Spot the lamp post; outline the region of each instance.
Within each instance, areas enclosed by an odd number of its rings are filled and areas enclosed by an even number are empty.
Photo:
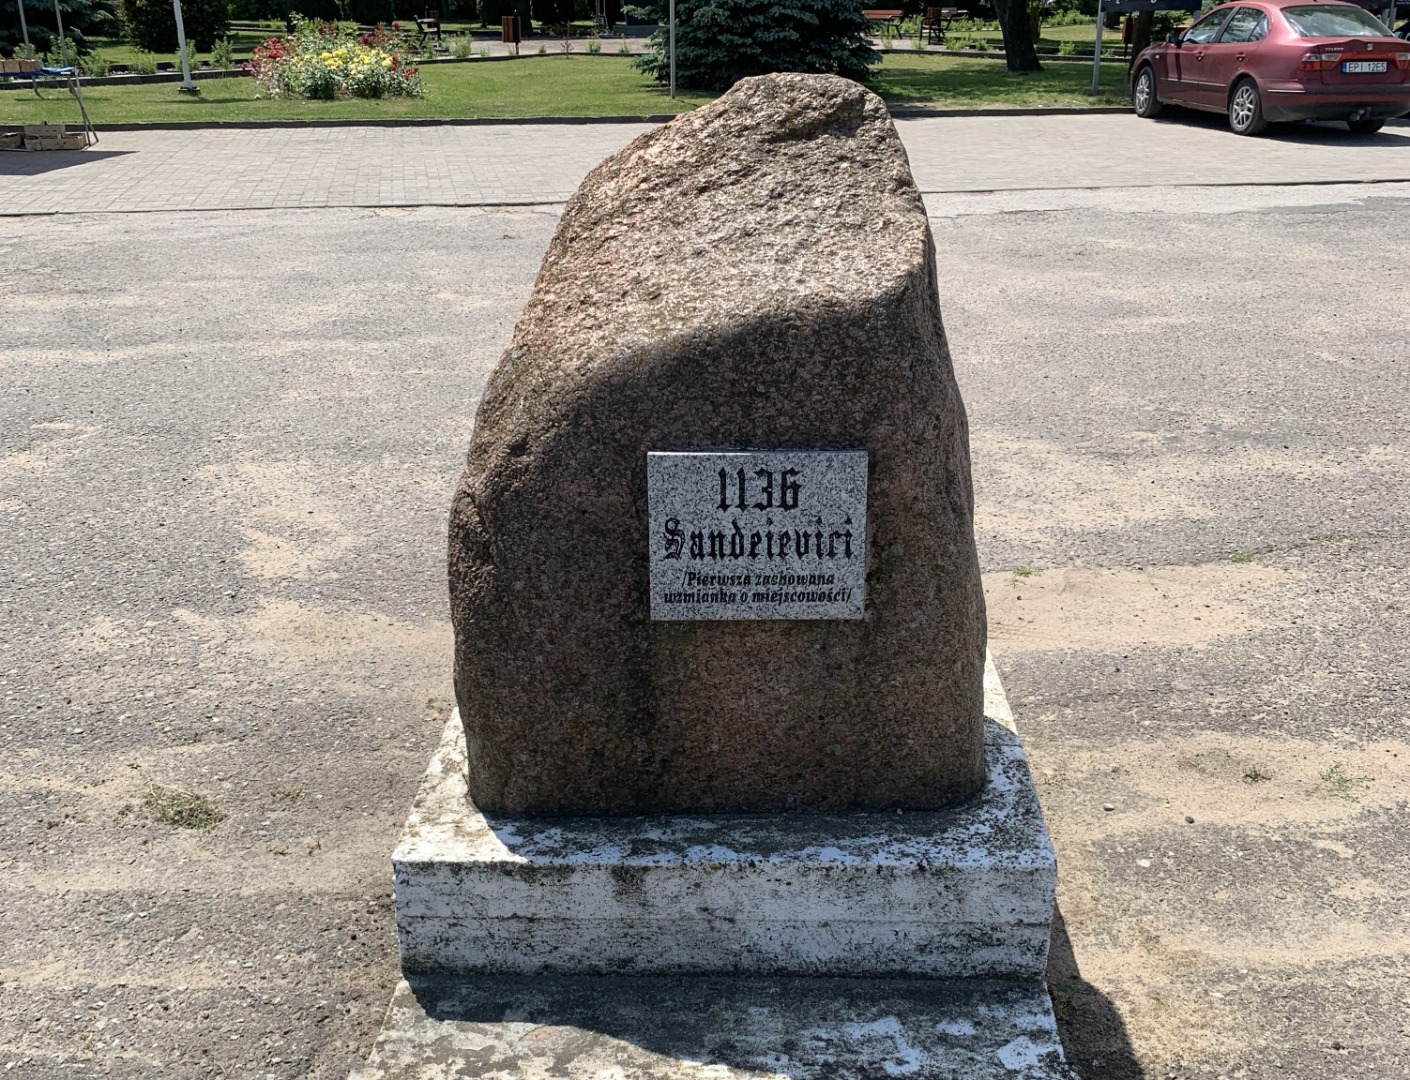
[[[181,0],[173,0],[173,6],[178,40],[180,61],[183,79],[179,90],[184,93],[198,93],[197,88],[191,79],[190,64],[181,5]]]
[[[1094,54],[1091,87],[1090,93],[1095,96],[1099,91],[1100,68],[1102,39],[1104,23],[1104,13],[1102,0],[1097,1],[1097,18],[1095,32]]]
[[[669,25],[668,29],[669,43],[669,74],[670,96],[673,100],[676,95],[676,7],[675,0],[669,0]]]
[[[30,42],[27,29],[27,24],[24,9],[24,0],[16,0],[24,45],[27,52],[30,47]]]
[[[59,0],[54,0],[54,6],[59,45],[59,55],[61,64],[65,63],[67,56],[67,50],[65,38],[65,34]]]

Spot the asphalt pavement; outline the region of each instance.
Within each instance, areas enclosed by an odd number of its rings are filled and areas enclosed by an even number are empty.
[[[105,136],[101,157],[0,179],[0,560],[0,1067],[24,1077],[340,1077],[368,1051],[397,976],[387,856],[450,706],[444,548],[448,504],[483,384],[525,300],[563,198],[589,166],[631,131],[556,128],[541,182],[521,171],[523,129],[462,129],[480,142],[473,167],[435,159],[435,140],[401,143],[403,175],[492,177],[526,206],[391,205],[401,193],[368,195],[368,205],[281,204],[246,213],[237,181],[214,210],[137,205],[184,169],[186,135]],[[1404,284],[1410,277],[1410,152],[1403,128],[1365,139],[1326,127],[1248,141],[1197,117],[1145,125],[1126,117],[909,120],[900,126],[933,214],[943,312],[970,421],[992,646],[1031,757],[1060,862],[1060,921],[1049,976],[1069,1057],[1085,1079],[1404,1077],[1409,1069],[1410,896],[1406,542],[1410,496]],[[324,129],[369,145],[420,129]],[[204,798],[172,811],[172,789]]]

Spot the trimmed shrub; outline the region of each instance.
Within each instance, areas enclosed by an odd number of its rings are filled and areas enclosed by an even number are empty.
[[[122,0],[122,17],[128,40],[139,49],[163,53],[175,52],[178,47],[174,12],[170,0]],[[189,44],[199,51],[209,52],[217,40],[226,34],[229,20],[229,0],[182,0],[183,23]]]
[[[478,15],[482,26],[498,29],[502,16],[519,15],[522,21],[522,32],[526,35],[531,32],[531,21],[530,0],[478,0]]]
[[[740,0],[676,0],[676,53],[677,83],[683,88],[723,90],[742,78],[777,72],[829,73],[864,81],[881,57],[867,39],[869,24],[856,0],[783,0],[766,6]],[[665,7],[659,3],[647,9],[661,24],[648,42],[649,51],[636,60],[634,65],[660,82],[669,80],[668,34]]]
[[[302,18],[318,22],[328,22],[349,21],[345,0],[292,0],[289,14],[294,18]]]
[[[360,25],[374,26],[381,25],[390,27],[397,19],[394,0],[347,0],[347,18]]]
[[[532,0],[531,5],[532,17],[535,23],[543,27],[561,27],[571,22],[575,14],[574,0]]]
[[[243,21],[257,21],[273,19],[283,19],[289,10],[290,4],[285,0],[230,0],[231,19]]]

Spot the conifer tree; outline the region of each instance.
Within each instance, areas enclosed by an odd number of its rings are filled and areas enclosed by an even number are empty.
[[[868,39],[870,27],[857,0],[778,0],[762,4],[748,0],[676,0],[677,83],[681,88],[725,89],[741,78],[777,72],[832,73],[863,81],[880,58]],[[660,23],[649,42],[650,50],[635,61],[636,66],[663,83],[669,79],[666,2],[660,0],[634,10]]]

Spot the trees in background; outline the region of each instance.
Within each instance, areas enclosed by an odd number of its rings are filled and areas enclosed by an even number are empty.
[[[677,84],[683,88],[725,89],[741,78],[777,72],[829,73],[864,80],[881,57],[868,40],[869,24],[856,0],[774,0],[770,5],[740,0],[676,0]],[[629,10],[661,24],[650,40],[650,50],[635,61],[636,67],[662,82],[669,80],[666,3],[660,1]]]
[[[1030,6],[1035,0],[992,0],[1003,37],[1006,65],[1010,72],[1034,72],[1042,70],[1036,53],[1037,26],[1037,11]]]
[[[174,12],[171,0],[121,0],[122,19],[127,38],[136,46],[147,51],[165,53],[175,52],[178,47]],[[218,39],[225,37],[230,16],[229,0],[182,0],[183,23],[187,39],[197,51],[208,52]]]
[[[481,24],[490,27],[498,27],[503,16],[517,15],[521,20],[523,33],[528,34],[531,28],[530,0],[479,0],[478,9]]]
[[[575,0],[531,0],[531,13],[533,22],[546,29],[563,26],[571,22],[575,17]]]
[[[117,36],[120,32],[119,15],[115,0],[59,0],[66,37],[85,52],[87,38]],[[53,0],[24,0],[24,10],[31,43],[39,53],[53,52],[56,30]],[[10,56],[23,42],[16,0],[0,0],[0,50]]]

